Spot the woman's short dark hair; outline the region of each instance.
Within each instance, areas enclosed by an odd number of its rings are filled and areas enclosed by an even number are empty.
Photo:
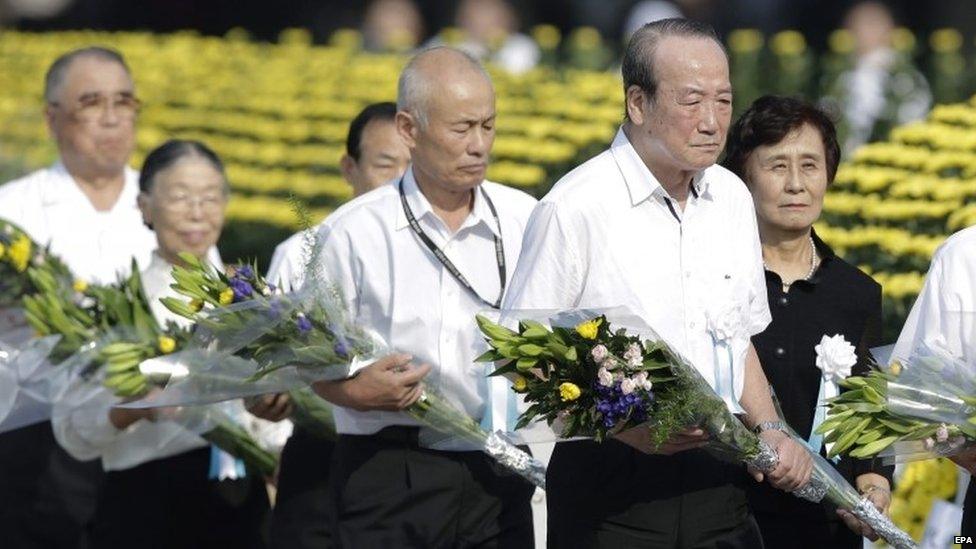
[[[139,177],[139,185],[141,192],[150,193],[154,184],[155,176],[160,172],[170,167],[186,157],[197,157],[205,160],[226,179],[223,163],[215,152],[201,142],[193,140],[185,140],[173,139],[167,141],[150,152],[144,160]],[[225,185],[225,191],[229,190]]]
[[[746,165],[750,155],[759,147],[779,143],[791,133],[808,124],[819,132],[823,143],[828,180],[828,184],[833,182],[840,160],[841,153],[834,124],[829,116],[822,110],[807,101],[791,97],[767,95],[756,100],[740,117],[734,124],[729,133],[723,165],[744,180],[747,180]]]

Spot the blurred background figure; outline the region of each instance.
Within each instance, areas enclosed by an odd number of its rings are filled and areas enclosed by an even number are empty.
[[[648,23],[663,19],[680,17],[684,16],[677,2],[673,2],[668,0],[644,0],[637,3],[630,9],[625,22],[623,30],[623,34],[624,40],[628,40],[639,28]]]
[[[924,118],[932,102],[929,86],[924,77],[914,66],[910,58],[894,48],[893,41],[896,25],[892,11],[882,2],[871,0],[855,4],[845,15],[844,26],[854,42],[852,68],[842,73],[824,101],[839,117],[839,128],[844,153],[850,153],[861,144],[885,138],[890,130],[897,125]]]
[[[364,16],[362,30],[365,49],[369,51],[387,52],[391,51],[400,52],[414,49],[422,40],[425,30],[421,15],[415,3],[411,0],[376,0],[369,5]]]
[[[512,5],[506,0],[461,0],[458,5],[455,17],[455,25],[461,32],[461,42],[451,45],[464,51],[481,61],[493,63],[513,73],[520,73],[532,68],[539,62],[541,55],[538,45],[526,35],[519,33],[520,23],[518,15]],[[431,45],[439,45],[445,41],[439,37],[431,41]]]

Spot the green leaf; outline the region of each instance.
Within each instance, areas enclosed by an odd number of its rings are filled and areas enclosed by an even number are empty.
[[[529,370],[535,367],[538,362],[538,358],[528,357],[524,357],[518,359],[516,363],[516,368],[520,371],[524,371]]]
[[[850,452],[850,457],[860,458],[864,458],[873,456],[879,453],[898,440],[899,437],[895,436],[888,436],[856,449]]]
[[[496,351],[492,350],[488,350],[474,359],[474,362],[481,363],[490,362],[494,362],[502,358]]]
[[[519,352],[529,357],[536,357],[542,354],[546,349],[538,345],[529,343],[530,344],[524,344],[519,346],[518,349]]]

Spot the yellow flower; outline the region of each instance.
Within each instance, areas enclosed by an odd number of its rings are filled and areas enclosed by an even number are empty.
[[[584,322],[583,322],[576,326],[575,331],[581,336],[586,339],[596,339],[598,333],[598,329],[602,322],[602,318],[597,318]]]
[[[195,312],[199,312],[203,307],[203,301],[197,298],[193,298],[189,303],[189,307]]]
[[[581,392],[578,386],[569,382],[565,382],[559,385],[559,390],[561,399],[566,402],[575,400],[581,396]]]
[[[5,252],[5,247],[1,242],[0,244],[0,260],[2,260]]]
[[[228,305],[232,303],[234,295],[233,289],[229,287],[220,292],[219,297],[219,303],[222,305]]]
[[[10,260],[16,271],[23,272],[27,269],[32,247],[30,239],[25,235],[21,233],[11,244],[8,253]]]
[[[160,351],[164,354],[168,354],[174,351],[176,346],[176,341],[172,338],[164,335],[160,335],[158,339],[158,347]]]
[[[900,375],[902,368],[901,362],[895,361],[890,364],[890,365],[889,369],[892,374],[896,376]]]
[[[73,284],[73,288],[75,292],[81,293],[85,292],[88,287],[88,283],[82,279],[76,279]]]
[[[516,376],[513,382],[513,390],[517,392],[521,392],[527,390],[527,380],[522,376]]]

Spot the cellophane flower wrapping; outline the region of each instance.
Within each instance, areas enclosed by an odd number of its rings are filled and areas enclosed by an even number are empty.
[[[624,308],[559,311],[520,310],[503,312],[498,323],[482,316],[478,322],[491,348],[480,358],[497,363],[495,374],[513,378],[512,388],[525,400],[519,422],[520,431],[537,440],[549,434],[551,441],[585,437],[602,441],[625,429],[643,427],[651,430],[652,440],[659,445],[689,425],[700,427],[711,436],[705,448],[721,458],[750,465],[768,473],[779,463],[775,452],[735,417],[694,366],[641,319]],[[825,499],[851,512],[869,524],[894,547],[915,547],[914,542],[854,489],[824,458],[811,451],[815,466],[811,481],[793,494],[814,503]]]
[[[55,369],[49,363],[49,356],[59,339],[57,335],[23,341],[15,345],[0,341],[0,433],[24,427],[50,419],[52,402],[60,396],[60,390],[66,385],[67,369]]]
[[[349,315],[337,289],[322,276],[307,276],[305,285],[295,292],[281,293],[259,275],[255,266],[236,267],[224,274],[197,260],[174,270],[175,290],[190,299],[163,301],[172,310],[195,320],[197,327],[190,341],[181,351],[144,362],[141,368],[162,366],[186,373],[167,384],[163,391],[139,402],[131,403],[130,407],[199,404],[274,392],[291,392],[301,410],[299,420],[320,424],[331,419],[330,405],[309,391],[308,386],[316,381],[344,379],[358,369],[394,352],[373,330],[360,324]],[[428,386],[419,401],[404,412],[424,425],[445,434],[443,438],[457,438],[466,442],[469,448],[483,450],[508,470],[539,486],[544,485],[544,466],[499,433],[489,433],[433,386]]]

